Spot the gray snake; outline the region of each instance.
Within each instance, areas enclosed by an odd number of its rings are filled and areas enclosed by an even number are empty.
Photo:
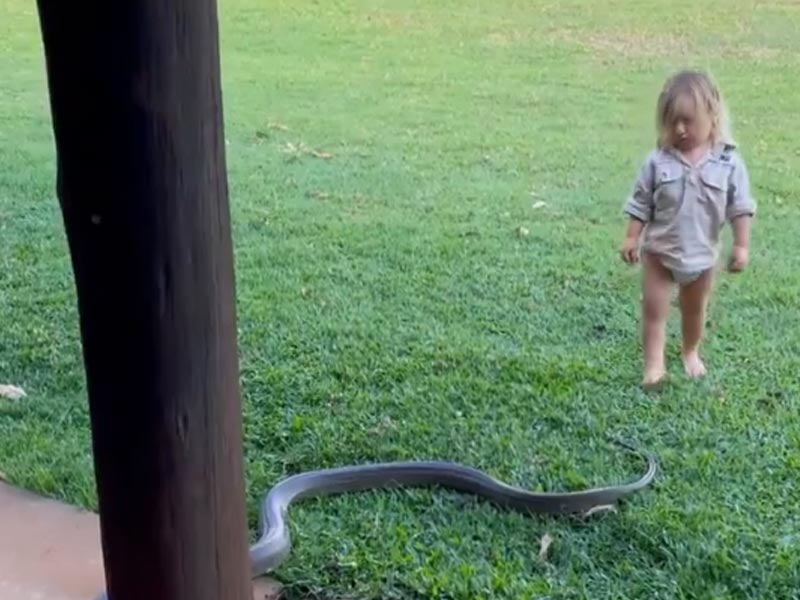
[[[647,461],[647,470],[639,479],[628,483],[573,492],[539,493],[506,484],[477,469],[448,462],[398,462],[344,467],[300,473],[282,480],[271,489],[262,502],[260,516],[262,535],[250,549],[251,571],[254,577],[273,571],[290,555],[291,540],[286,518],[290,504],[295,501],[313,497],[374,489],[388,489],[402,487],[440,487],[479,496],[497,505],[529,513],[552,514],[581,514],[600,506],[613,505],[621,499],[649,485],[655,476],[657,468],[655,457],[642,453]],[[631,446],[621,442],[616,443],[634,452]]]
[[[291,553],[291,540],[286,518],[290,504],[296,501],[313,497],[374,489],[387,489],[403,487],[440,487],[479,496],[497,505],[529,513],[550,514],[584,514],[599,506],[613,505],[621,499],[648,486],[656,476],[657,464],[654,456],[641,452],[647,463],[647,469],[640,478],[632,482],[571,492],[538,493],[506,484],[477,469],[449,462],[428,461],[396,462],[343,467],[299,473],[282,480],[271,489],[262,501],[260,515],[262,534],[257,542],[250,547],[251,574],[256,577],[275,570]],[[625,443],[617,441],[618,445],[634,452],[639,451]],[[107,600],[105,593],[96,600]]]

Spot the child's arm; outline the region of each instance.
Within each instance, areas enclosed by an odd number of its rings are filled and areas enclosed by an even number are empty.
[[[620,248],[620,255],[625,262],[633,264],[639,261],[637,252],[639,239],[646,225],[651,219],[653,208],[653,189],[654,185],[653,170],[653,158],[651,154],[642,166],[632,192],[625,204],[624,212],[629,216],[625,234],[625,238]]]
[[[745,269],[749,261],[750,228],[751,229],[752,216],[748,215],[742,215],[734,218],[731,224],[733,232],[733,246],[729,263],[729,270],[733,272],[739,272]]]
[[[751,229],[752,215],[742,215],[733,219],[731,224],[733,233],[733,243],[734,247],[749,248],[750,242],[750,233]]]
[[[733,246],[729,263],[729,271],[738,272],[745,269],[749,261],[749,251],[752,221],[756,211],[756,207],[750,191],[749,177],[746,166],[741,158],[736,156],[733,170],[729,187],[726,215],[731,224],[733,235]]]
[[[625,238],[620,249],[620,253],[622,258],[626,263],[631,264],[638,262],[638,255],[637,251],[640,236],[645,226],[645,222],[635,217],[631,216],[628,221]]]

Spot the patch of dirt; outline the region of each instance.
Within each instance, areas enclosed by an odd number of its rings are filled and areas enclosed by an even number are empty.
[[[593,53],[613,58],[652,58],[668,56],[686,56],[692,52],[692,48],[687,38],[675,35],[651,32],[644,30],[637,31],[615,30],[593,31],[581,31],[570,29],[561,29],[550,32],[554,41],[576,45]]]
[[[739,40],[731,40],[721,41],[718,48],[700,48],[693,44],[689,38],[678,35],[644,30],[616,30],[590,31],[570,29],[559,29],[550,31],[550,38],[553,42],[573,45],[588,51],[601,60],[628,59],[685,58],[712,54],[729,59],[749,60],[759,62],[774,59],[782,54],[781,50],[765,46],[744,44]]]
[[[368,26],[379,27],[394,31],[428,31],[436,28],[436,23],[422,11],[397,11],[376,10],[365,13],[362,18]]]
[[[720,55],[726,59],[730,59],[747,60],[757,62],[771,61],[779,57],[783,54],[780,49],[763,46],[741,45],[731,45],[720,49]]]
[[[530,42],[537,34],[536,32],[518,29],[509,28],[502,31],[494,31],[487,34],[482,42],[487,46],[495,48],[507,48],[518,44]]]

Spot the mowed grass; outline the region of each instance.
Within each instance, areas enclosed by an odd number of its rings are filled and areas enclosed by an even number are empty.
[[[275,575],[286,584],[287,598],[590,598],[784,599],[800,597],[800,519],[798,513],[800,345],[800,274],[797,260],[799,132],[800,4],[786,0],[682,2],[565,0],[561,1],[349,0],[340,2],[223,0],[221,7],[227,148],[235,240],[249,514],[254,536],[259,497],[285,475],[308,469],[399,459],[445,459],[475,466],[512,483],[540,490],[576,489],[634,478],[643,466],[607,443],[610,435],[629,439],[658,454],[661,470],[655,485],[612,513],[588,521],[521,516],[457,494],[437,491],[377,492],[307,502],[291,510],[294,553]],[[54,155],[42,56],[33,2],[0,0],[0,381],[25,387],[27,400],[0,404],[0,468],[13,483],[92,508],[96,502],[72,273],[54,191]],[[685,65],[711,68],[726,93],[759,206],[750,271],[738,277],[721,274],[710,317],[706,354],[712,374],[697,385],[680,376],[676,318],[670,324],[673,382],[656,396],[639,391],[638,272],[622,266],[615,253],[623,227],[621,207],[641,161],[653,144],[653,103],[665,75]],[[540,538],[554,539],[545,560],[538,558]]]

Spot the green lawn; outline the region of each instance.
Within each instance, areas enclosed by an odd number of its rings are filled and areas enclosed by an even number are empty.
[[[381,460],[448,458],[534,489],[571,489],[634,477],[641,466],[606,443],[607,435],[624,435],[658,454],[662,469],[655,485],[613,513],[587,522],[522,516],[445,492],[372,493],[308,502],[292,510],[295,551],[278,573],[291,598],[322,598],[779,599],[800,597],[800,519],[798,515],[800,348],[800,273],[796,250],[800,216],[795,176],[799,170],[800,4],[793,1],[503,0],[476,2],[449,0],[223,0],[221,7],[225,105],[236,258],[248,492],[252,530],[260,495],[283,476],[300,470]],[[95,504],[86,402],[70,264],[54,191],[54,155],[35,2],[0,0],[0,381],[25,387],[27,400],[0,404],[0,469],[16,484],[90,507]],[[673,359],[674,382],[656,396],[639,391],[638,273],[623,266],[615,254],[624,227],[620,209],[642,159],[654,143],[653,108],[659,86],[670,70],[688,65],[711,68],[724,89],[759,204],[750,271],[738,277],[721,276],[705,351],[712,373],[702,384],[687,383]],[[547,562],[538,561],[539,539],[547,533],[554,539]],[[677,356],[677,322],[671,321],[671,356]]]

